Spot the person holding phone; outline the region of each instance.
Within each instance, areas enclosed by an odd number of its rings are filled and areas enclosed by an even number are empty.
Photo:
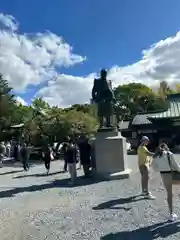
[[[147,136],[143,136],[141,140],[141,142],[138,148],[138,152],[137,150],[138,156],[138,161],[139,169],[141,176],[141,177],[142,195],[146,198],[152,200],[156,198],[150,193],[148,188],[149,182],[149,170],[151,161],[151,157],[155,154],[148,150],[147,146],[149,143],[149,139]]]

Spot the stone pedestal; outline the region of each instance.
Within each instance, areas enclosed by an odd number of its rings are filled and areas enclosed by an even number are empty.
[[[98,132],[96,136],[95,143],[95,152],[96,172],[96,176],[101,178],[110,179],[117,179],[128,178],[131,172],[127,165],[127,158],[126,139],[120,135],[122,134],[121,133],[114,130],[115,131],[106,131]]]

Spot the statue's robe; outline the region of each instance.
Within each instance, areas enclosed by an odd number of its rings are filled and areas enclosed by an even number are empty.
[[[106,81],[99,79],[95,79],[94,81],[94,85],[92,91],[92,96],[93,100],[97,103],[98,107],[98,116],[101,117],[109,117],[113,115],[113,107],[114,95],[111,84],[111,81]]]

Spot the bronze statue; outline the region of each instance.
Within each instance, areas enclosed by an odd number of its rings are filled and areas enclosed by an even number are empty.
[[[98,106],[98,114],[100,125],[100,130],[101,128],[105,127],[110,128],[112,127],[111,122],[111,116],[113,116],[113,108],[115,100],[115,97],[112,88],[111,81],[109,80],[107,80],[107,71],[104,69],[101,70],[101,75],[99,79],[94,79],[94,84],[92,90],[92,99]],[[104,118],[106,119],[106,123],[104,127],[104,124]]]

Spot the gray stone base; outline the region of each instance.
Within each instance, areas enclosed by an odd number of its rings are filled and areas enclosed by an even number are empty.
[[[120,133],[116,131],[110,131],[108,132],[98,132],[96,137],[95,144],[95,151],[96,173],[96,177],[102,179],[107,179],[111,180],[116,179],[121,179],[128,178],[131,172],[127,165],[127,159],[126,138],[122,137]]]

